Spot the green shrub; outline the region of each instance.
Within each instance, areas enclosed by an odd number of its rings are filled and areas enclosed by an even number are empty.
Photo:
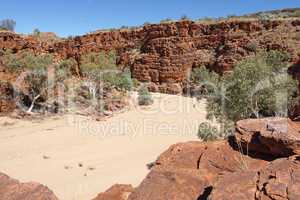
[[[197,134],[199,138],[206,142],[209,141],[213,141],[218,139],[218,137],[219,137],[217,128],[213,126],[209,123],[208,122],[204,122],[200,124],[198,130],[198,134]]]
[[[16,72],[22,70],[24,67],[21,62],[14,53],[13,55],[12,52],[9,50],[5,51],[2,51],[1,53],[2,57],[2,61],[6,68],[11,72]]]
[[[208,116],[215,116],[221,123],[225,123],[247,118],[254,118],[270,116],[287,116],[288,112],[290,112],[297,101],[298,92],[298,86],[297,81],[293,80],[287,73],[288,63],[287,65],[288,58],[287,54],[276,51],[271,51],[269,52],[263,52],[259,53],[255,56],[246,59],[235,65],[233,73],[223,76],[219,76],[204,69],[201,69],[204,71],[202,75],[200,73],[198,80],[201,80],[199,84],[207,87],[207,97],[208,103],[207,107],[208,111]],[[206,84],[203,80],[207,80]],[[207,75],[211,73],[211,76]]]
[[[300,10],[298,10],[293,13],[293,17],[300,17]]]
[[[32,110],[37,102],[43,102],[47,101],[47,96],[48,88],[51,88],[50,83],[55,84],[55,82],[49,82],[48,80],[47,71],[48,67],[52,64],[52,58],[48,56],[36,56],[36,57],[30,55],[30,56],[26,57],[25,62],[27,64],[26,68],[30,69],[30,73],[25,77],[25,82],[29,89],[27,94],[30,98],[31,102],[31,105],[27,111],[28,113],[32,112]]]
[[[131,73],[129,69],[126,70],[120,74],[119,79],[117,86],[119,88],[123,90],[127,90],[128,91],[132,90],[133,86],[133,82],[131,78]]]
[[[105,70],[115,70],[117,69],[116,60],[116,55],[114,51],[110,51],[109,53],[102,52],[98,53],[93,52],[85,55],[81,58],[81,64],[80,68],[83,75],[87,77],[99,77],[99,75]]]
[[[0,29],[4,30],[13,31],[15,30],[16,22],[12,19],[3,19],[5,20],[1,20],[0,23]]]
[[[255,52],[257,51],[257,46],[258,46],[256,42],[250,42],[246,45],[246,49],[250,51]]]
[[[201,23],[211,23],[216,21],[216,19],[209,17],[204,17],[197,20],[197,21]]]
[[[75,60],[71,58],[70,59],[66,59],[61,61],[58,65],[55,66],[56,78],[58,80],[63,80],[69,77],[73,74],[75,74],[74,69],[77,64]]]
[[[189,20],[190,20],[188,16],[186,15],[182,15],[180,20],[184,21]]]
[[[124,90],[130,91],[132,89],[133,85],[131,78],[131,76],[130,72],[126,72],[111,71],[113,72],[108,72],[104,73],[102,79],[101,79],[103,82],[111,87],[114,87],[119,89]]]
[[[151,94],[146,86],[144,86],[140,88],[138,92],[138,104],[141,105],[150,105],[154,102],[153,101]]]
[[[116,56],[115,52],[112,51],[107,54],[103,52],[97,53],[92,53],[85,55],[82,59],[82,63],[80,67],[82,72],[84,76],[95,81],[101,81],[105,84],[111,87],[114,87],[123,90],[131,90],[133,86],[133,84],[131,78],[131,74],[129,69],[124,70],[124,72],[121,72],[117,70],[116,60]]]
[[[169,23],[173,21],[171,18],[168,18],[161,20],[160,23]]]
[[[135,89],[139,87],[140,86],[140,82],[135,78],[133,78],[132,81],[133,88],[135,88]]]
[[[38,29],[36,28],[34,29],[32,34],[34,35],[32,36],[39,37],[40,37],[41,33],[42,32]]]
[[[13,72],[17,72],[25,69],[34,70],[42,69],[47,68],[50,64],[54,63],[51,55],[34,55],[33,53],[29,52],[25,52],[18,54],[14,54],[10,51],[4,51],[3,53],[2,51],[3,57],[2,56],[3,63],[7,68],[9,71]]]

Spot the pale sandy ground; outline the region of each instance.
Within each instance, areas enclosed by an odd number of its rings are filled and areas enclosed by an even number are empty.
[[[47,185],[62,200],[89,200],[115,183],[129,183],[137,186],[149,171],[146,165],[156,160],[157,156],[164,151],[171,145],[175,143],[193,140],[197,140],[196,134],[199,123],[205,121],[205,101],[197,103],[194,99],[178,96],[159,94],[154,94],[155,103],[147,108],[141,108],[133,105],[130,110],[99,122],[77,115],[68,115],[37,121],[12,120],[6,117],[0,118],[0,171],[22,181],[35,181]]]

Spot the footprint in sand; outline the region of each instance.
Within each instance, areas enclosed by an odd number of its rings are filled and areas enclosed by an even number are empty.
[[[90,166],[89,165],[88,170],[92,171],[96,169],[95,167]]]
[[[43,154],[43,159],[46,159],[44,160],[49,159],[52,157],[44,155]]]

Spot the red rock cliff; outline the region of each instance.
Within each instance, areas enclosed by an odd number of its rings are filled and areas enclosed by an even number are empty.
[[[52,44],[37,42],[33,37],[24,37],[11,33],[0,33],[0,49],[10,48],[16,51],[24,49],[29,49],[35,52],[47,52],[52,53],[59,58],[65,58],[74,57],[79,63],[81,55],[91,52],[96,52],[104,50],[114,50],[119,54],[118,64],[131,67],[133,77],[141,81],[151,82],[154,90],[160,90],[172,93],[177,93],[181,91],[181,87],[183,82],[187,77],[191,69],[199,65],[204,65],[216,71],[221,72],[231,70],[234,63],[249,55],[254,54],[255,50],[264,49],[269,50],[274,49],[286,51],[292,55],[292,62],[298,59],[299,48],[300,44],[299,38],[300,24],[300,20],[292,19],[288,20],[258,21],[257,20],[239,21],[228,21],[211,24],[203,24],[190,21],[182,21],[170,23],[147,25],[141,28],[132,30],[119,30],[93,33],[77,37]]]

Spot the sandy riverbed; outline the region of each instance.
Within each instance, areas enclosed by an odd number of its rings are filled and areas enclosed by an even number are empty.
[[[155,161],[158,155],[168,148],[172,144],[192,140],[197,140],[196,134],[199,123],[205,121],[205,102],[197,102],[193,99],[180,96],[160,94],[154,94],[154,104],[146,108],[141,108],[132,104],[130,110],[99,122],[79,115],[66,115],[39,121],[30,121],[10,119],[6,117],[0,118],[0,172],[6,173],[10,176],[21,181],[36,181],[48,186],[62,200],[89,200],[115,183],[125,183],[137,186],[148,172],[147,164]]]

